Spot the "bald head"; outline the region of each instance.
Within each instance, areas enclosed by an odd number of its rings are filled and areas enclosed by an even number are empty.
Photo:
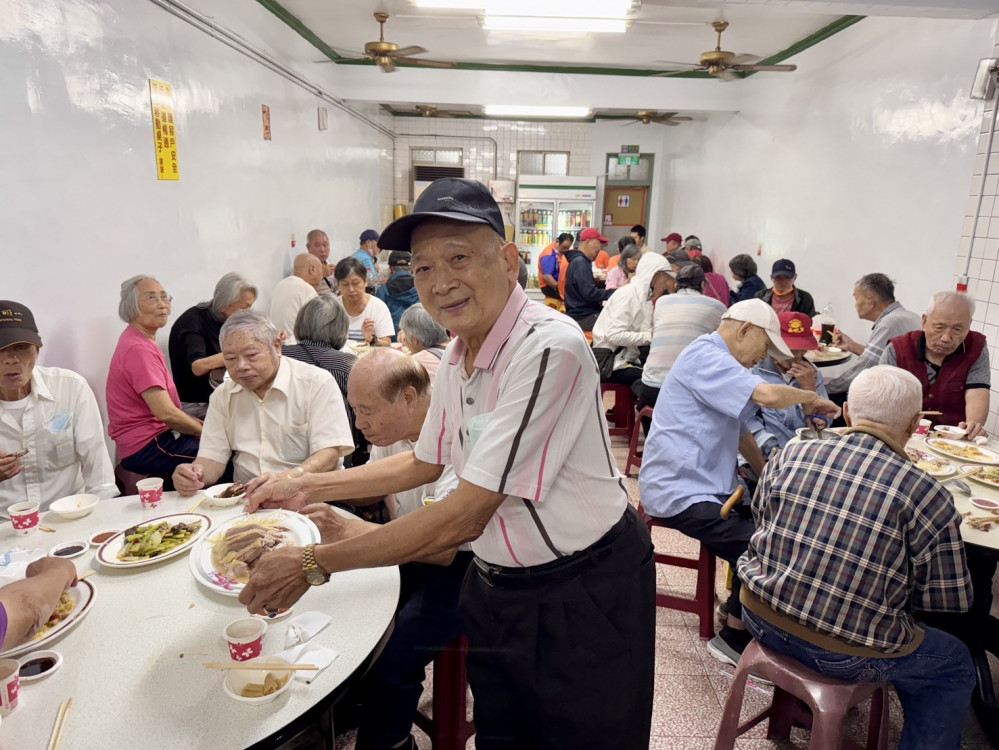
[[[317,284],[321,281],[323,274],[323,264],[317,257],[309,253],[304,253],[296,256],[294,260],[293,270],[293,274],[313,286]]]

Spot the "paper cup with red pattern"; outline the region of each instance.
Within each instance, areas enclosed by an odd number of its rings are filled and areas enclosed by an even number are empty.
[[[9,506],[7,510],[10,516],[15,533],[23,535],[27,535],[37,529],[40,521],[40,507],[38,502],[21,502]]]
[[[235,661],[246,661],[260,656],[262,652],[262,641],[267,629],[267,623],[261,619],[253,617],[247,617],[234,621],[227,626],[224,632],[224,636],[228,644],[230,658]]]
[[[11,713],[18,705],[19,689],[19,676],[20,666],[19,662],[13,659],[0,660],[0,716],[5,716]]]
[[[151,477],[135,482],[143,508],[155,509],[162,499],[164,480],[161,478]]]

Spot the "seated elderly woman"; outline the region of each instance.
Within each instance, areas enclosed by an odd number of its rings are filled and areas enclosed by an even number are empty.
[[[367,274],[364,264],[352,255],[341,260],[336,264],[334,275],[341,293],[340,301],[348,315],[349,323],[349,337],[351,341],[366,342],[372,346],[389,346],[395,334],[395,329],[389,309],[383,301],[365,291]]]
[[[755,260],[747,254],[738,254],[729,261],[729,268],[734,280],[739,284],[737,290],[731,292],[731,304],[746,300],[755,298],[756,294],[765,290],[767,285],[757,274],[758,269]]]
[[[121,284],[119,316],[128,325],[120,337],[110,364],[106,387],[110,437],[115,441],[121,466],[131,472],[169,477],[177,465],[193,460],[197,453],[203,423],[181,411],[179,396],[162,351],[155,343],[156,332],[168,323],[172,300],[157,280],[140,274]]]
[[[61,595],[77,581],[76,566],[68,560],[51,557],[45,557],[28,564],[25,578],[0,587],[0,650],[8,650],[26,643],[46,623],[58,606]]]
[[[209,398],[212,392],[222,381],[224,373],[219,337],[222,324],[234,313],[251,307],[257,299],[258,289],[240,274],[232,272],[224,275],[217,283],[211,300],[197,304],[184,312],[171,327],[168,346],[172,372],[183,412],[202,420],[207,412]]]
[[[0,507],[27,500],[39,503],[44,510],[55,499],[85,492],[108,498],[118,494],[104,436],[104,429],[95,396],[86,381],[77,373],[57,367],[37,367],[36,363],[42,342],[30,309],[16,302],[4,300],[0,302]]]
[[[409,350],[412,357],[424,366],[433,385],[445,348],[451,341],[446,329],[437,322],[425,309],[421,303],[415,303],[404,313],[400,321],[400,340]]]
[[[636,270],[643,251],[632,242],[624,245],[618,257],[618,264],[608,272],[605,284],[607,289],[616,289],[627,284]]]

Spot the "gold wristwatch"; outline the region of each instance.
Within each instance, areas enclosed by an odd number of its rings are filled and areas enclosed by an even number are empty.
[[[311,586],[318,586],[327,583],[330,579],[330,573],[325,570],[317,563],[314,552],[316,544],[309,544],[304,549],[302,566],[305,579]]]

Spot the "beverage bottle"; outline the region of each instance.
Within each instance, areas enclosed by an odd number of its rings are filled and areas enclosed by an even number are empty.
[[[819,344],[830,345],[834,342],[832,335],[835,328],[835,311],[831,302],[822,309],[818,318],[820,318],[820,335]]]

